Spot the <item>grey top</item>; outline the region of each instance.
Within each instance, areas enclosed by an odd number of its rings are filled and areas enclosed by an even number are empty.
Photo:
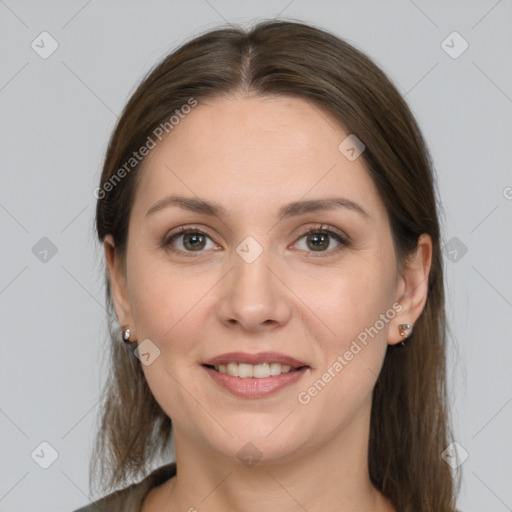
[[[138,483],[135,483],[123,489],[114,492],[92,503],[74,511],[75,512],[116,512],[120,511],[127,512],[140,512],[144,500],[151,490],[161,484],[173,477],[176,473],[176,461],[163,466],[156,469]]]

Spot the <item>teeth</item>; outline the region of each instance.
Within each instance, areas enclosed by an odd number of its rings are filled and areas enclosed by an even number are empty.
[[[227,371],[225,372],[232,376],[238,377],[239,376],[238,371],[238,364],[234,363],[229,363],[227,366]]]
[[[291,366],[287,365],[282,365],[279,363],[263,363],[254,365],[243,363],[230,363],[228,364],[222,364],[214,367],[215,369],[221,373],[227,374],[234,377],[247,378],[266,378],[272,376],[276,376],[285,373],[289,373],[291,370]]]
[[[245,378],[252,378],[254,375],[254,366],[249,364],[240,363],[239,365],[238,363],[238,377]]]

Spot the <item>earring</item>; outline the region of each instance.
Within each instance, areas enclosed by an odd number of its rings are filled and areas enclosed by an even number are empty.
[[[122,336],[122,341],[127,344],[134,343],[136,340],[133,342],[132,342],[129,340],[131,332],[130,328],[125,328],[127,329],[123,329]]]
[[[412,325],[410,324],[400,324],[399,327],[398,326],[400,336],[402,336],[405,340],[410,334],[410,333],[406,331],[410,331],[412,329]],[[401,346],[405,346],[404,341],[400,342]]]

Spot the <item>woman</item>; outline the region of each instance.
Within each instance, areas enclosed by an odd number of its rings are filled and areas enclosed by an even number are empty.
[[[441,455],[451,440],[445,394],[445,324],[442,265],[434,179],[427,148],[411,112],[392,83],[363,53],[326,31],[301,23],[274,21],[261,23],[248,31],[236,28],[216,29],[191,40],[168,56],[149,73],[130,99],[112,135],[97,193],[96,228],[105,251],[107,302],[118,322],[112,323],[111,369],[91,472],[102,484],[101,493],[125,487],[80,510],[167,511],[259,511],[263,510],[439,512],[455,510],[455,479]],[[146,474],[156,456],[168,454],[172,435],[177,460]],[[142,482],[124,486],[143,474]]]

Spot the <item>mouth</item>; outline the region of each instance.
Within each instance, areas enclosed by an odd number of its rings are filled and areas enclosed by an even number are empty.
[[[290,356],[273,352],[267,352],[256,354],[234,352],[214,357],[201,364],[214,383],[221,388],[238,397],[254,399],[261,398],[274,394],[283,389],[294,384],[311,371],[311,366]]]

